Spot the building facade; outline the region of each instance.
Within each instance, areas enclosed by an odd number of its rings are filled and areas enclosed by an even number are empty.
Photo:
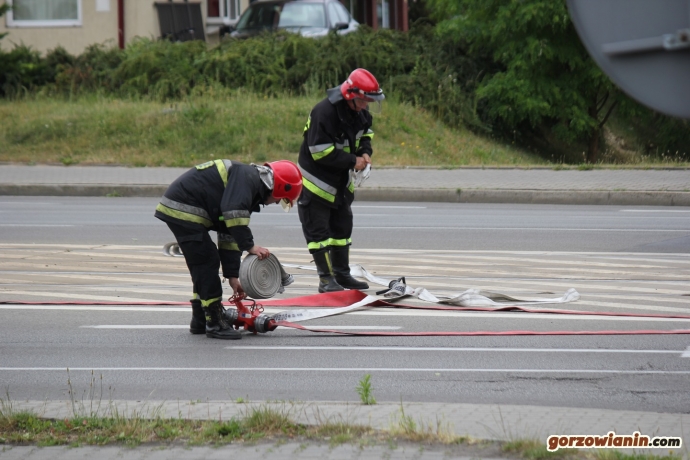
[[[217,43],[222,27],[234,24],[251,0],[203,0],[199,2],[152,0],[1,0],[11,6],[11,10],[0,21],[0,34],[7,32],[7,36],[0,42],[0,47],[8,50],[16,44],[23,43],[43,53],[60,45],[72,54],[80,54],[88,45],[105,43],[123,47],[135,37],[144,37],[156,39],[169,34],[178,39],[174,31],[194,29],[194,38],[201,38],[211,43]],[[374,28],[392,28],[407,31],[407,0],[341,0],[345,7],[351,11],[355,19]]]

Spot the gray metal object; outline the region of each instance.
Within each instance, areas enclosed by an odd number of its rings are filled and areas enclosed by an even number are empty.
[[[670,115],[683,118],[690,118],[690,0],[567,0],[569,11],[581,40],[592,57],[605,73],[625,92],[633,98],[655,110]]]
[[[273,297],[279,290],[282,286],[282,275],[281,266],[276,256],[272,254],[267,258],[260,261],[256,255],[250,254],[245,257],[240,266],[239,277],[240,281],[245,292],[250,298],[257,299],[265,299]]]
[[[177,257],[183,257],[183,255],[182,251],[177,242],[172,242],[165,244],[163,248],[163,253],[168,256]]]

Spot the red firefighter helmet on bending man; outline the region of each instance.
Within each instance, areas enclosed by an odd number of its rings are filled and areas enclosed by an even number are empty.
[[[383,92],[374,76],[370,72],[365,69],[360,68],[352,71],[347,80],[340,86],[343,98],[349,101],[356,98],[362,99],[368,102],[382,102],[385,98]]]
[[[302,176],[300,171],[296,164],[287,160],[280,160],[272,162],[264,164],[271,168],[273,172],[274,185],[272,193],[273,197],[281,200],[281,204],[286,211],[291,207],[300,195],[302,188]]]

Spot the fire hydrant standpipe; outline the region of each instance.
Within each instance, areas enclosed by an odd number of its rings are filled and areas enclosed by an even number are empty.
[[[264,313],[264,309],[262,305],[257,304],[255,300],[249,299],[252,304],[248,306],[242,301],[247,298],[243,295],[234,295],[228,300],[235,305],[236,309],[230,309],[225,311],[226,319],[237,329],[243,329],[246,331],[254,333],[265,333],[276,329],[277,325],[276,321]]]

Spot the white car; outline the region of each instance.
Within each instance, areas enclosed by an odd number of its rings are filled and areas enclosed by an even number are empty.
[[[341,34],[345,34],[355,31],[360,24],[353,19],[345,7],[337,0],[263,0],[252,3],[241,16],[230,36],[236,38],[247,38],[268,31],[284,30],[300,34],[306,37],[319,37],[327,35],[331,31]]]

